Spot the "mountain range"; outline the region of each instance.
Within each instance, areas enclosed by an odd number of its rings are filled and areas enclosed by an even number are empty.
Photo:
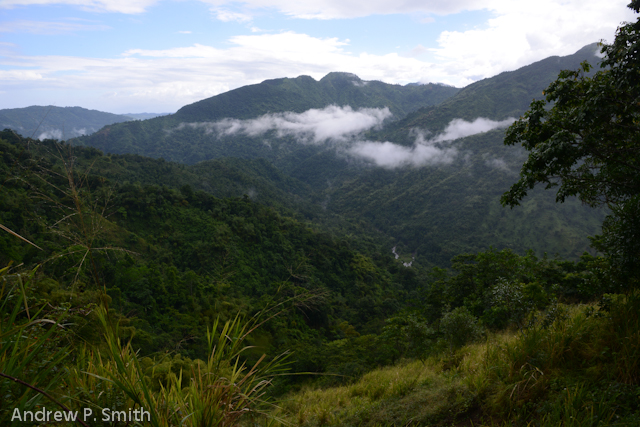
[[[0,123],[16,117],[19,109],[29,113],[29,119],[22,118],[19,127],[45,138],[60,136],[51,131],[62,113],[72,114],[84,122],[74,122],[74,129],[88,134],[70,139],[73,144],[95,147],[107,153],[130,154],[164,159],[174,172],[163,177],[132,171],[129,180],[147,184],[186,184],[220,197],[248,195],[258,202],[280,207],[331,228],[366,230],[390,249],[394,246],[404,262],[445,266],[457,254],[493,247],[556,254],[574,259],[589,248],[588,236],[598,233],[604,212],[584,207],[573,199],[559,206],[550,192],[536,191],[518,210],[502,210],[498,198],[515,181],[525,153],[519,148],[502,145],[504,128],[525,111],[532,100],[541,98],[544,89],[562,69],[575,69],[584,59],[597,64],[597,44],[592,44],[567,57],[551,57],[522,68],[485,79],[461,89],[439,84],[392,85],[376,81],[364,81],[354,74],[334,72],[317,81],[307,76],[269,80],[240,88],[182,107],[176,113],[140,120],[80,108],[36,107],[0,111]],[[37,117],[45,117],[36,133]],[[102,125],[98,132],[87,133]]]
[[[45,138],[64,140],[96,132],[107,125],[134,120],[142,120],[156,117],[163,114],[147,113],[118,115],[110,113],[78,107],[33,106],[23,108],[5,109],[0,109],[0,129],[11,129],[26,137],[41,139]]]

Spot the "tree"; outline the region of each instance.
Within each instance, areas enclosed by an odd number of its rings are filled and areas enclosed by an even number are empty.
[[[626,23],[618,28],[614,42],[609,45],[601,43],[603,58],[600,71],[590,74],[592,66],[583,61],[579,70],[561,72],[558,78],[543,92],[546,96],[544,100],[533,101],[528,111],[506,131],[505,145],[521,145],[530,153],[522,167],[519,180],[501,198],[503,205],[514,208],[537,183],[545,184],[546,189],[557,187],[557,201],[562,202],[568,197],[577,196],[582,202],[591,206],[607,206],[611,211],[603,224],[602,235],[592,239],[595,248],[608,254],[612,270],[628,282],[640,277],[640,158],[640,18],[633,23]],[[634,0],[627,6],[640,14],[640,0]]]

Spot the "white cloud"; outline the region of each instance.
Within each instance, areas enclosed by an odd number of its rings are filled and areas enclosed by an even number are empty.
[[[229,22],[233,21],[242,23],[251,22],[253,18],[249,15],[244,13],[234,12],[229,10],[223,9],[213,9],[212,11],[218,20],[225,22]]]
[[[409,147],[388,142],[359,141],[345,151],[350,155],[361,158],[371,162],[378,166],[386,168],[394,168],[406,166],[420,167],[421,166],[451,163],[459,151],[453,147],[441,147],[434,145],[426,144],[422,141],[417,140],[415,144]]]
[[[494,13],[494,17],[488,20],[486,28],[475,28],[464,31],[443,31],[437,41],[439,46],[431,49],[441,61],[442,66],[461,79],[470,83],[480,78],[492,76],[504,71],[512,70],[553,55],[570,55],[588,43],[605,39],[612,42],[615,30],[622,21],[636,20],[634,13],[626,7],[628,0],[613,0],[605,2],[598,0],[540,0],[533,6],[529,2],[506,0],[496,0],[486,3],[486,8]]]
[[[36,71],[30,70],[0,70],[0,82],[7,84],[26,81],[34,81],[43,80],[43,74]]]
[[[337,19],[352,18],[376,15],[421,13],[445,15],[466,10],[476,10],[486,7],[486,0],[431,1],[417,0],[370,0],[366,1],[358,0],[325,0],[313,1],[285,0],[245,0],[240,2],[233,0],[201,0],[207,3],[217,6],[232,4],[242,4],[245,8],[258,9],[276,9],[289,16],[304,19]]]
[[[16,52],[8,52],[0,61],[0,82],[4,90],[21,91],[39,91],[37,104],[56,103],[63,96],[67,105],[80,105],[105,111],[145,111],[151,108],[166,111],[174,111],[185,105],[244,85],[258,83],[267,79],[305,75],[320,79],[330,72],[340,70],[353,72],[365,80],[378,80],[390,82],[403,82],[419,81],[430,75],[435,82],[444,77],[441,69],[413,58],[403,58],[394,53],[386,55],[352,54],[345,50],[348,42],[333,38],[319,38],[292,32],[274,34],[255,34],[232,37],[228,48],[222,49],[201,44],[161,50],[130,49],[117,58],[89,58],[66,56],[23,56]],[[39,84],[19,85],[22,80],[38,80]],[[12,104],[4,107],[0,101],[0,108],[16,107]]]
[[[213,122],[182,123],[168,132],[178,131],[185,128],[201,129],[206,133],[218,137],[242,134],[253,138],[275,131],[275,137],[294,136],[299,143],[328,144],[334,147],[342,154],[360,159],[388,169],[407,166],[418,167],[451,163],[459,153],[458,149],[450,144],[443,143],[505,126],[513,122],[513,118],[498,122],[483,118],[468,122],[461,119],[453,119],[442,133],[427,139],[424,132],[414,129],[415,140],[413,146],[404,146],[387,141],[381,142],[362,140],[362,134],[367,130],[380,128],[385,120],[392,116],[388,108],[379,109],[369,108],[354,110],[350,107],[341,107],[333,105],[320,109],[311,109],[301,113],[289,112],[263,115],[255,119],[240,120],[228,118]],[[497,168],[506,168],[506,164],[500,159],[487,160],[487,165]]]
[[[363,132],[372,129],[380,127],[384,121],[392,115],[388,108],[377,109],[373,108],[366,108],[355,110],[348,106],[342,107],[332,105],[321,109],[310,109],[302,113],[289,112],[264,115],[255,119],[242,120],[232,119],[225,119],[215,122],[187,123],[181,124],[177,129],[188,127],[203,129],[208,133],[214,133],[220,136],[226,136],[240,134],[255,137],[274,130],[277,137],[293,136],[303,143],[320,143],[328,141],[347,142]]]
[[[63,135],[61,130],[57,129],[52,129],[43,132],[36,138],[40,140],[51,139],[63,140]]]
[[[507,172],[511,172],[511,171],[506,162],[502,159],[496,158],[491,158],[493,159],[489,159],[485,160],[485,164],[491,168],[495,169],[499,169]]]
[[[513,118],[509,118],[502,121],[495,121],[480,117],[471,122],[466,121],[462,119],[454,119],[448,124],[443,133],[435,137],[431,141],[432,143],[453,140],[492,130],[498,128],[503,128],[512,124],[516,120]]]
[[[387,142],[359,141],[345,150],[348,154],[362,158],[384,168],[394,168],[406,166],[418,167],[441,164],[450,164],[458,154],[457,148],[450,145],[443,145],[442,143],[504,127],[512,123],[514,119],[510,118],[503,121],[494,121],[484,118],[478,118],[471,122],[460,119],[454,119],[448,124],[443,133],[439,134],[427,139],[424,133],[415,129],[415,143],[411,146],[405,146]],[[506,167],[503,161],[496,159],[487,163],[494,167]]]

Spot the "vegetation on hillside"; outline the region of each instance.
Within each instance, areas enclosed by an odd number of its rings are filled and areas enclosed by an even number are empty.
[[[637,161],[640,155],[637,137],[638,106],[637,49],[640,20],[620,27],[614,43],[602,47],[604,69],[589,76],[590,66],[582,63],[580,71],[563,71],[545,92],[546,100],[533,102],[528,112],[508,130],[506,144],[522,144],[529,152],[518,181],[502,198],[504,204],[516,207],[539,182],[548,188],[558,187],[557,200],[563,202],[569,196],[578,196],[585,204],[606,205],[612,210],[605,220],[602,235],[593,238],[594,246],[605,251],[605,257],[583,256],[578,264],[535,258],[531,252],[523,258],[506,251],[459,256],[451,262],[458,274],[450,277],[445,270],[433,270],[437,278],[426,287],[427,293],[412,311],[389,320],[390,337],[402,342],[420,361],[372,372],[354,384],[328,390],[307,389],[283,402],[281,413],[296,425],[506,425],[567,426],[640,425],[639,380],[640,329],[638,284]],[[640,2],[634,1],[628,6],[639,14]]]
[[[221,157],[255,158],[262,157],[274,160],[283,155],[255,138],[240,137],[224,138],[213,144],[211,135],[196,128],[178,128],[180,124],[216,121],[229,118],[240,119],[252,119],[265,114],[293,112],[301,113],[310,109],[321,109],[331,105],[348,106],[354,109],[367,108],[388,108],[397,119],[421,107],[437,104],[459,92],[457,88],[433,84],[400,86],[375,81],[364,82],[354,75],[347,73],[331,73],[319,81],[307,76],[269,80],[258,84],[246,86],[185,106],[172,115],[154,118],[149,120],[118,124],[106,127],[95,134],[73,140],[75,144],[88,145],[110,153],[125,154],[136,154],[189,164]]]
[[[0,134],[0,407],[1,425],[35,424],[50,411],[60,410],[68,424],[93,425],[213,426],[252,425],[413,425],[640,426],[640,295],[638,290],[637,161],[637,57],[639,21],[619,28],[615,43],[603,47],[605,69],[591,75],[566,70],[548,87],[546,101],[538,101],[508,130],[506,144],[521,143],[529,153],[516,184],[503,196],[503,203],[531,208],[523,197],[538,183],[559,187],[558,201],[576,195],[591,205],[607,204],[610,209],[601,234],[592,240],[605,256],[586,254],[570,260],[492,245],[491,234],[481,234],[486,250],[462,254],[488,226],[472,215],[493,207],[487,202],[492,191],[479,184],[454,207],[472,217],[456,236],[459,245],[448,252],[438,245],[449,244],[426,223],[431,246],[421,247],[435,259],[456,251],[447,268],[404,265],[363,226],[345,221],[356,235],[346,237],[321,214],[311,214],[316,199],[303,197],[309,186],[258,159],[248,166],[229,159],[186,167],[130,155],[103,155],[100,151],[47,140],[40,143],[7,130]],[[369,224],[387,231],[393,227],[384,215],[393,210],[414,221],[407,229],[418,227],[427,216],[395,199],[398,172],[370,170],[355,178],[347,172],[336,203],[347,213],[356,201]],[[485,134],[463,141],[461,147],[480,156],[458,169],[486,176],[492,136]],[[442,168],[406,172],[450,193],[456,177]],[[249,184],[262,189],[265,205],[235,193]],[[405,200],[418,200],[421,192],[408,185]],[[437,197],[430,206],[435,207],[448,203]],[[310,212],[293,213],[298,203]],[[119,419],[99,417],[117,411]],[[640,0],[629,6],[640,13]],[[403,241],[393,253],[411,245]],[[563,219],[546,217],[547,225]]]

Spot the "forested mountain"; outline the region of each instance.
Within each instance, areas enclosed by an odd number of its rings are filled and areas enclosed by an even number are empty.
[[[64,140],[93,133],[107,125],[133,120],[131,117],[77,107],[33,106],[23,108],[5,109],[0,110],[0,129],[10,128],[26,137],[32,137],[38,139],[44,139],[51,138]]]
[[[387,84],[379,81],[364,81],[354,74],[337,72],[331,72],[319,81],[307,76],[302,76],[292,79],[288,78],[268,80],[256,85],[247,86],[182,107],[175,115],[175,119],[186,122],[215,120],[228,117],[242,119],[253,118],[266,113],[291,112],[299,113],[314,108],[322,108],[329,105],[348,106],[355,108],[379,108],[388,107],[395,116],[402,117],[411,112],[425,106],[436,105],[457,93],[459,89],[449,86],[437,84],[409,85],[404,86]]]
[[[582,61],[598,64],[597,44],[592,44],[567,57],[551,57],[528,66],[471,84],[438,105],[421,109],[371,135],[372,139],[413,147],[413,154],[417,155],[415,130],[420,129],[434,136],[452,134],[463,137],[451,142],[435,143],[439,150],[433,153],[435,164],[424,163],[421,167],[367,168],[323,190],[332,201],[329,206],[340,214],[357,215],[369,219],[375,227],[396,238],[411,251],[440,265],[456,254],[484,249],[489,245],[501,248],[508,247],[520,252],[527,248],[535,249],[538,254],[545,252],[576,258],[590,245],[587,236],[598,234],[604,213],[582,206],[576,199],[561,205],[556,204],[553,194],[537,191],[525,201],[525,208],[517,210],[501,209],[499,196],[510,187],[526,157],[520,147],[504,147],[504,127],[491,125],[494,129],[482,133],[480,118],[507,123],[523,114],[533,99],[542,99],[543,91],[562,69],[577,69]],[[449,162],[437,161],[441,156],[452,153],[456,154]],[[311,165],[305,163],[304,168],[313,169]],[[302,173],[294,175],[305,179]]]
[[[561,57],[553,56],[514,71],[504,72],[496,76],[468,85],[453,97],[435,106],[423,108],[409,114],[404,118],[389,125],[380,133],[386,138],[401,142],[406,139],[408,130],[416,127],[429,129],[433,131],[440,131],[455,118],[471,121],[479,117],[501,120],[522,115],[528,108],[533,99],[543,99],[543,91],[557,76],[561,70],[576,70],[584,60],[597,67],[601,60],[597,54],[599,50],[598,43],[593,43],[584,47],[572,55]]]
[[[453,255],[495,247],[512,249],[521,253],[528,249],[575,258],[589,248],[587,236],[597,234],[604,214],[571,201],[564,205],[555,205],[552,195],[539,192],[526,201],[526,209],[511,212],[500,208],[499,198],[515,178],[525,154],[517,147],[506,147],[502,144],[504,128],[525,111],[532,99],[541,98],[543,90],[561,69],[574,69],[584,60],[598,62],[595,43],[569,56],[548,58],[523,68],[474,83],[461,90],[441,85],[390,85],[379,82],[365,82],[352,74],[332,73],[317,82],[309,77],[271,80],[237,89],[184,107],[175,114],[149,120],[111,125],[95,134],[73,140],[75,144],[89,145],[111,153],[133,153],[196,165],[202,170],[225,169],[218,159],[226,158],[264,159],[267,163],[233,162],[246,171],[254,168],[262,183],[269,186],[273,203],[306,210],[304,216],[329,222],[330,216],[374,230],[391,246],[396,245],[404,260],[426,265],[447,265]],[[234,183],[227,187],[253,194],[263,193],[245,184],[243,191]],[[203,178],[195,187],[216,193]],[[273,166],[275,174],[264,169]]]
[[[267,114],[290,113],[302,113],[311,109],[322,109],[332,105],[354,108],[388,108],[393,117],[400,118],[421,107],[437,104],[457,93],[459,89],[449,86],[434,84],[398,86],[375,81],[363,81],[353,74],[343,73],[330,73],[318,82],[307,76],[269,80],[259,84],[242,87],[183,107],[174,114],[143,121],[109,126],[94,135],[77,139],[74,143],[96,147],[106,152],[137,154],[185,163],[193,163],[218,157],[234,157],[251,158],[262,157],[290,162],[289,153],[277,153],[255,138],[234,135],[230,138],[220,137],[217,144],[205,124],[229,118],[238,119],[251,119]]]

